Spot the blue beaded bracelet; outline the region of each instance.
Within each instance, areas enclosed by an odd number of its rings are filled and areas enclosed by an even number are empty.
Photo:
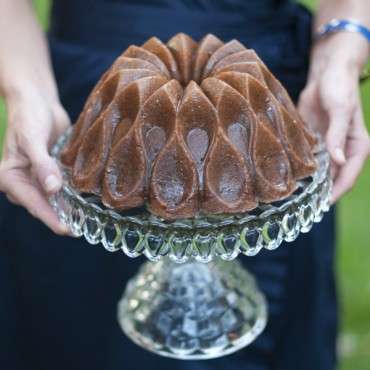
[[[323,25],[319,28],[317,33],[314,35],[314,39],[318,40],[332,33],[344,31],[358,33],[364,37],[370,44],[370,29],[362,25],[354,20],[338,19],[334,19],[329,22]],[[370,73],[369,68],[366,68],[361,75],[360,80],[362,81],[366,80],[370,77]]]
[[[329,22],[321,26],[315,36],[315,38],[321,38],[331,33],[343,31],[353,32],[358,33],[365,37],[370,44],[370,30],[356,21],[352,20],[340,19],[334,19]]]

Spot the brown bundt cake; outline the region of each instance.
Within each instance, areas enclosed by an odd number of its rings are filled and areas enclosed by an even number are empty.
[[[185,34],[177,34],[165,44],[154,36],[141,46],[130,46],[103,76],[92,92],[75,126],[70,140],[61,156],[62,163],[71,169],[72,185],[84,193],[97,194],[106,206],[118,210],[125,210],[146,205],[152,213],[167,219],[187,218],[202,214],[228,214],[245,212],[254,209],[258,204],[280,200],[296,190],[297,180],[312,175],[316,166],[313,155],[316,139],[304,125],[286,91],[255,53],[234,39],[225,44],[213,35],[207,35],[198,43]]]

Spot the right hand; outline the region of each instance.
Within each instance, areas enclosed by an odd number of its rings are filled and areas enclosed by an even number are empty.
[[[314,46],[311,53],[310,71],[306,88],[302,92],[299,101],[298,108],[305,121],[310,123],[314,130],[321,133],[326,140],[326,145],[332,160],[331,169],[333,179],[332,204],[353,187],[370,153],[370,138],[366,128],[362,110],[359,86],[359,79],[361,71],[367,59],[369,52],[368,44],[362,36],[354,33],[341,32],[330,36],[317,42]]]
[[[55,141],[69,126],[70,122],[67,114],[54,94],[50,95],[32,87],[24,87],[21,93],[10,94],[6,99],[8,115],[8,122],[4,145],[3,154],[0,164],[0,191],[4,192],[10,201],[27,209],[29,213],[40,220],[56,233],[62,235],[69,234],[67,227],[60,222],[48,201],[48,197],[60,190],[62,183],[62,177],[57,165],[49,153],[49,149]]]

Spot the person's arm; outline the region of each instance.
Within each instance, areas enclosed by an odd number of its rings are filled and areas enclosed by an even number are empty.
[[[334,182],[332,200],[335,201],[353,186],[364,164],[370,153],[370,140],[364,121],[361,104],[359,86],[359,77],[370,53],[370,44],[361,34],[348,32],[337,32],[329,35],[315,42],[311,53],[310,70],[307,85],[300,97],[298,106],[301,114],[305,120],[325,135],[327,147],[332,158]],[[370,1],[364,0],[320,0],[314,24],[314,33],[322,25],[334,19],[354,19],[365,26],[370,28]]]
[[[0,163],[0,191],[5,192],[9,200],[24,207],[33,215],[41,220],[55,232],[61,234],[67,233],[67,229],[58,220],[47,200],[47,196],[59,190],[61,186],[61,175],[56,164],[49,155],[48,151],[50,146],[54,141],[69,125],[68,116],[60,104],[49,58],[46,39],[36,20],[33,12],[31,0],[0,0],[1,21],[0,26],[0,93],[4,96],[8,114],[8,120],[2,159]]]

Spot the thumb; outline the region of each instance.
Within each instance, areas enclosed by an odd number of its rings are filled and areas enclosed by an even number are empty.
[[[52,133],[46,134],[47,131],[40,133],[40,136],[35,141],[38,145],[31,143],[28,147],[28,155],[31,162],[32,170],[36,177],[42,189],[49,194],[53,194],[60,190],[62,183],[62,175],[55,160],[49,155],[48,148],[53,141],[70,126],[70,121],[68,116],[63,107],[59,103],[53,105],[51,109],[54,124]]]
[[[333,160],[336,164],[341,166],[346,162],[345,149],[347,135],[350,124],[352,117],[350,110],[343,108],[341,108],[335,105],[328,109],[329,123],[328,130],[326,136],[326,140],[327,148]]]
[[[42,145],[38,144],[31,147],[28,153],[31,162],[32,170],[36,177],[40,185],[45,192],[49,194],[53,194],[57,192],[61,188],[62,184],[62,176],[55,160],[48,153],[46,144]]]

